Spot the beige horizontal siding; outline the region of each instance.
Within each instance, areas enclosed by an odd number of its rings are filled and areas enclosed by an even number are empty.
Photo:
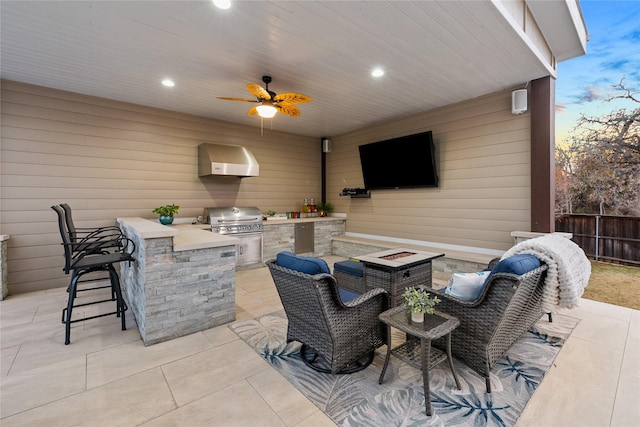
[[[259,128],[240,125],[13,82],[2,81],[1,234],[10,234],[8,256],[10,293],[64,286],[69,282],[61,269],[63,260],[55,213],[48,207],[64,201],[72,206],[78,226],[114,225],[116,216],[154,217],[152,208],[169,202],[181,205],[179,217],[189,218],[199,215],[204,206],[249,205],[281,212],[298,209],[304,197],[320,198],[320,162],[319,143],[316,139],[274,131],[260,136]],[[333,136],[333,151],[327,154],[327,196],[339,212],[348,212],[347,231],[358,233],[505,250],[511,244],[510,231],[529,228],[530,204],[529,116],[510,115],[510,90],[344,135]],[[374,191],[370,199],[353,199],[337,196],[342,188],[363,186],[357,145],[428,130],[434,131],[440,188]],[[260,164],[260,177],[243,178],[197,177],[197,146],[203,142],[244,145],[252,151]]]
[[[191,218],[201,214],[204,206],[257,206],[264,211],[271,209],[281,212],[299,209],[305,197],[320,197],[320,147],[317,139],[275,131],[266,132],[261,137],[259,126],[250,127],[9,81],[2,81],[1,233],[10,235],[8,252],[9,288],[10,294],[67,285],[69,278],[62,271],[63,260],[55,213],[50,209],[51,205],[66,202],[72,207],[76,225],[89,227],[115,224],[115,218],[121,216],[156,217],[151,211],[155,207],[169,203],[180,204],[179,218]],[[197,177],[197,146],[204,142],[243,145],[253,152],[260,165],[260,176],[240,179],[233,177]]]
[[[328,195],[338,211],[348,213],[347,232],[499,250],[509,249],[513,242],[510,233],[515,230],[528,230],[530,226],[530,119],[528,114],[515,116],[511,114],[511,91],[507,90],[381,125],[333,138],[333,150],[328,156]],[[369,199],[337,196],[343,187],[363,187],[363,182],[358,149],[360,145],[429,130],[433,132],[440,183],[438,188],[383,190],[373,190]]]

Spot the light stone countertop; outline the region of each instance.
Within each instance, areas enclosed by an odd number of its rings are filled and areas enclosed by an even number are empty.
[[[117,218],[117,222],[122,226],[126,227],[142,239],[149,239],[169,237],[173,237],[173,251],[182,251],[227,246],[232,246],[238,243],[239,239],[233,237],[222,235],[209,231],[209,226],[205,224],[180,224],[168,226],[163,225],[158,222],[138,217],[127,217],[123,218]]]
[[[188,224],[179,224],[172,227],[178,230],[179,234],[174,237],[174,251],[180,251],[235,245],[241,241],[237,238],[212,232],[209,225],[198,224],[194,225]]]
[[[343,216],[329,216],[325,217],[318,217],[298,218],[288,219],[280,217],[277,219],[268,219],[271,217],[267,217],[267,221],[263,221],[263,227],[272,225],[291,224],[307,222],[316,222],[335,221],[346,220],[347,218]]]

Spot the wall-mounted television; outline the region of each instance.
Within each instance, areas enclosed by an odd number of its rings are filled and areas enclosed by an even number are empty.
[[[371,143],[359,146],[359,150],[365,188],[370,190],[381,189],[390,189],[432,187],[438,187],[438,178],[436,165],[435,150],[431,131]]]

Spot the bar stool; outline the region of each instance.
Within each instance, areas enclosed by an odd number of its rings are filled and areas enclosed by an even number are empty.
[[[64,211],[65,222],[71,243],[80,243],[71,249],[76,252],[88,251],[98,253],[108,253],[110,248],[118,249],[120,246],[120,240],[122,233],[119,227],[115,226],[109,226],[94,228],[80,228],[75,226],[73,220],[71,207],[65,203],[59,205]]]
[[[78,243],[71,247],[74,253],[101,253],[105,254],[115,250],[119,250],[122,233],[119,227],[115,226],[109,226],[93,228],[84,228],[76,227],[73,220],[71,207],[66,202],[59,205],[64,211],[65,222],[71,243]],[[115,301],[115,290],[111,285],[97,286],[87,289],[77,287],[77,291],[90,291],[103,288],[112,287],[112,297]],[[108,275],[104,277],[79,280],[78,283],[89,282],[94,282],[101,280],[109,279]]]
[[[122,330],[126,330],[125,312],[128,308],[123,298],[118,274],[113,265],[125,261],[131,262],[135,260],[132,255],[135,250],[135,243],[120,233],[119,235],[111,234],[109,239],[97,236],[78,238],[72,238],[67,225],[67,220],[64,208],[58,204],[51,207],[58,216],[58,223],[64,249],[65,265],[63,269],[66,274],[71,273],[71,280],[67,290],[69,295],[67,305],[62,312],[62,321],[65,325],[65,345],[70,344],[70,331],[71,323],[115,314],[121,318]],[[112,293],[111,298],[79,304],[74,304],[78,289],[78,284],[82,282],[80,278],[85,275],[94,272],[108,272]],[[108,301],[116,301],[116,311],[87,317],[80,319],[71,320],[73,308],[102,303]],[[109,286],[101,286],[83,290],[95,290]]]

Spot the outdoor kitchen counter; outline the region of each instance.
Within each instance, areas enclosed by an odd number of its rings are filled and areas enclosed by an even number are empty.
[[[266,226],[282,224],[292,224],[304,222],[315,222],[338,221],[346,221],[346,216],[328,216],[326,217],[318,217],[298,218],[288,219],[280,217],[267,217],[267,220],[263,222],[263,227]]]
[[[332,254],[332,238],[345,235],[346,229],[346,216],[330,216],[328,217],[314,217],[306,218],[267,220],[263,222],[263,229],[264,233],[263,244],[263,261],[268,261],[276,258],[277,254],[282,251],[287,251],[314,256],[324,256]],[[313,224],[313,251],[307,252],[300,252],[296,251],[296,228],[301,226]]]
[[[154,221],[138,217],[130,217],[126,218],[118,218],[117,220],[121,227],[125,227],[140,238],[147,239],[173,237],[173,250],[177,252],[181,251],[234,245],[239,242],[237,238],[210,232],[210,225],[202,224],[181,224],[166,226]]]
[[[132,263],[124,262],[120,264],[122,285],[145,345],[149,345],[201,331],[235,320],[235,255],[237,239],[208,231],[206,225],[182,224],[167,227],[154,221],[136,217],[117,218],[124,234],[135,243],[136,249],[132,256],[137,260]]]

